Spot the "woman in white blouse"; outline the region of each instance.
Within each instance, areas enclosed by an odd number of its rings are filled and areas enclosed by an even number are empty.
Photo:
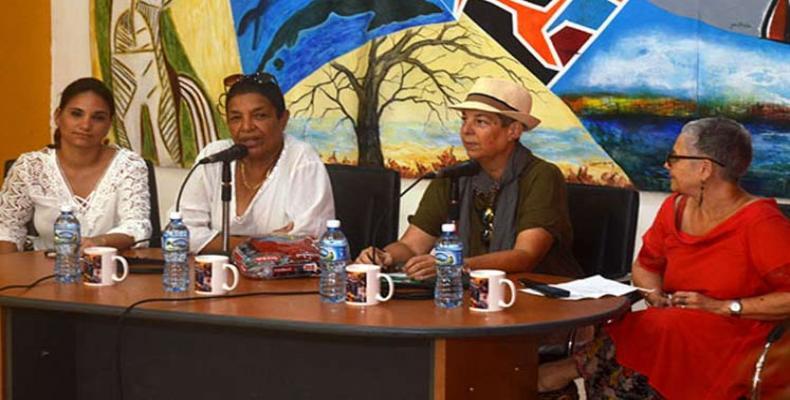
[[[231,147],[234,143],[244,145],[249,151],[247,156],[231,163],[233,187],[230,209],[231,248],[237,245],[248,236],[276,233],[318,236],[323,232],[327,220],[334,218],[334,205],[330,181],[324,165],[310,145],[284,134],[289,117],[281,90],[272,76],[264,72],[250,75],[237,75],[226,78],[226,87],[231,86],[226,95],[227,122],[233,139],[213,142],[204,148],[199,155],[199,159]],[[199,166],[185,188],[180,210],[190,231],[190,249],[195,252],[215,252],[221,250],[222,205],[221,200],[221,163]]]
[[[101,245],[123,249],[149,237],[151,232],[147,168],[142,158],[133,152],[105,144],[115,109],[112,94],[101,81],[93,78],[83,78],[70,83],[63,92],[55,116],[56,130],[54,136],[54,144],[42,150],[23,154],[16,160],[0,192],[0,253],[21,251],[27,235],[27,223],[32,220],[38,236],[33,239],[34,249],[53,248],[53,227],[62,205],[71,204],[81,224],[82,247]]]

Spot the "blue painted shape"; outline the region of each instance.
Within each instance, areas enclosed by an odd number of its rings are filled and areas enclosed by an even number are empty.
[[[402,21],[398,19],[379,21],[374,10],[345,16],[330,12],[325,19],[312,26],[307,26],[296,34],[287,35],[284,42],[272,44],[286,24],[299,23],[298,13],[322,0],[230,0],[232,10],[243,71],[248,74],[262,68],[276,76],[285,92],[316,70],[332,60],[357,48],[374,38],[416,26],[451,21],[453,17],[444,0],[413,0],[425,5],[433,5],[437,12],[413,17]],[[388,10],[404,7],[402,3],[390,3],[386,0],[376,0],[370,3],[372,8]]]
[[[596,30],[601,27],[604,22],[616,9],[616,5],[607,0],[573,0],[553,22],[548,29],[549,33],[564,21],[569,21]]]

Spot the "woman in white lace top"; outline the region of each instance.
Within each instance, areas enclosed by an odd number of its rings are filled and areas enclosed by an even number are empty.
[[[53,224],[62,204],[71,204],[81,224],[82,247],[101,245],[124,249],[151,235],[151,226],[149,218],[150,205],[146,165],[140,156],[132,152],[105,143],[114,111],[113,95],[102,82],[93,78],[83,78],[73,82],[63,91],[59,106],[55,113],[56,128],[54,145],[42,150],[23,154],[16,160],[0,191],[0,253],[21,251],[27,235],[27,223],[32,220],[38,235],[33,241],[35,249],[53,248]]]

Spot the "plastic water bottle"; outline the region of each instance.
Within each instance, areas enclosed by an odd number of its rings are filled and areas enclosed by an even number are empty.
[[[54,223],[54,240],[56,255],[55,267],[54,271],[56,281],[62,283],[74,283],[80,281],[80,275],[79,252],[81,236],[80,231],[80,223],[74,214],[73,209],[71,205],[63,205],[61,208],[61,213]]]
[[[166,292],[183,292],[187,290],[189,285],[189,269],[188,262],[189,240],[189,232],[179,212],[171,212],[169,222],[162,234],[162,248],[165,262],[163,276],[163,287]]]
[[[345,297],[346,273],[345,268],[349,260],[349,251],[348,242],[345,236],[340,229],[340,221],[336,220],[327,220],[327,230],[320,239],[319,246],[321,269],[319,288],[320,296],[322,302],[331,303],[339,303],[344,301]]]
[[[436,305],[443,308],[454,308],[462,305],[463,291],[462,281],[463,259],[463,245],[455,233],[455,224],[450,223],[442,225],[442,235],[439,239],[435,248],[435,254],[437,269],[437,274],[434,293],[434,300]]]

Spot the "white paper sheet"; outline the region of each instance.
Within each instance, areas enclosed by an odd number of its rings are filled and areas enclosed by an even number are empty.
[[[565,300],[596,299],[607,295],[620,296],[636,291],[638,288],[630,285],[624,284],[614,280],[607,279],[599,275],[559,284],[548,285],[567,290],[571,293],[570,297],[560,299]],[[531,289],[519,289],[523,292],[539,296],[544,296],[543,294]]]

